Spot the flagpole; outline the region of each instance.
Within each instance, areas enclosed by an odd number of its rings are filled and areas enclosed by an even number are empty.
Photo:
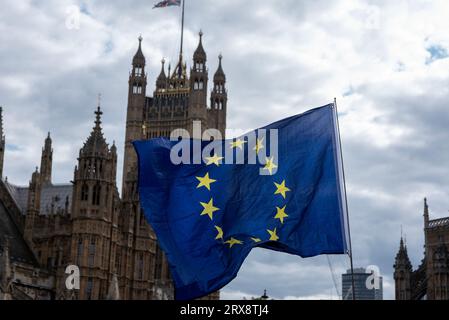
[[[184,31],[184,27],[185,13],[185,0],[182,0],[182,20],[181,37],[180,54],[180,62],[182,62],[183,50]]]
[[[347,226],[349,246],[349,252],[352,286],[352,296],[353,300],[356,300],[355,293],[355,285],[354,270],[353,259],[352,242],[350,229],[348,204],[346,188],[346,182],[344,164],[341,139],[338,114],[337,101],[334,97],[334,104],[336,119],[338,135],[338,140],[340,152],[341,165],[342,169],[343,183],[344,197],[346,213]]]

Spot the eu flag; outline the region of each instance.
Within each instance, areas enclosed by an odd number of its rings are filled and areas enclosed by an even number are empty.
[[[139,158],[139,192],[141,204],[146,217],[156,234],[160,245],[167,257],[175,287],[175,297],[182,300],[195,299],[219,290],[235,278],[243,262],[253,248],[259,247],[294,254],[305,258],[323,254],[347,254],[346,220],[339,141],[334,104],[330,104],[272,124],[236,139],[207,142],[188,139],[171,141],[164,138],[133,142]]]

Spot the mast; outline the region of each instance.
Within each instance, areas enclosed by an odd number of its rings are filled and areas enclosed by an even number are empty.
[[[184,30],[185,12],[185,0],[182,0],[182,15],[181,32],[181,37],[180,54],[180,63],[182,63],[183,51],[183,46],[184,34]]]
[[[352,287],[351,289],[352,293],[352,300],[356,300],[355,289],[355,282],[354,271],[353,256],[352,243],[350,227],[349,218],[349,210],[347,197],[346,186],[346,180],[344,166],[342,147],[340,133],[340,129],[338,115],[337,103],[337,99],[334,97],[334,109],[337,128],[338,139],[338,143],[337,147],[339,150],[339,154],[341,161],[341,166],[343,182],[344,199],[344,207],[346,218],[346,224],[348,236],[348,242],[349,250],[348,254],[350,262],[351,277]]]

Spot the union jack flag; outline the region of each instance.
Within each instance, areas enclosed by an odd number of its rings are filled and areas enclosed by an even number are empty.
[[[181,6],[181,0],[163,0],[165,1],[161,1],[154,6],[153,9],[156,8],[161,8],[171,6]]]

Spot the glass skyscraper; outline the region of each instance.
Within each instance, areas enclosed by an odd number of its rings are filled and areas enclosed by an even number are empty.
[[[383,300],[383,280],[381,276],[374,274],[370,271],[363,268],[355,268],[354,270],[355,296],[356,300]],[[342,300],[353,300],[352,289],[352,279],[351,270],[347,270],[347,272],[342,275]],[[378,276],[378,280],[374,279],[375,276]]]

